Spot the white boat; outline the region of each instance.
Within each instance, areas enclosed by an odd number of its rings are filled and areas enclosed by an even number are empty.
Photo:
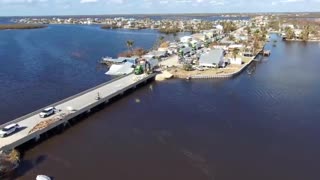
[[[128,62],[121,64],[115,64],[111,65],[111,66],[108,71],[108,72],[104,73],[107,75],[121,75],[130,74],[134,69],[132,67],[133,64]]]
[[[36,180],[50,180],[52,179],[48,176],[44,175],[37,175]]]

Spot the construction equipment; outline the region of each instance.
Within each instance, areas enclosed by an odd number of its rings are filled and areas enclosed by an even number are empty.
[[[139,75],[143,74],[144,71],[142,65],[137,65],[134,70],[134,73],[135,75]]]

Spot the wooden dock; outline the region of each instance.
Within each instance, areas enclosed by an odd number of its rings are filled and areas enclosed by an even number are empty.
[[[140,75],[129,74],[129,75],[115,79],[111,81],[102,84],[56,103],[46,106],[49,107],[54,107],[58,110],[53,116],[46,118],[40,118],[39,114],[43,109],[38,110],[9,122],[2,125],[0,125],[0,128],[2,128],[9,124],[14,123],[18,123],[20,126],[20,130],[17,132],[9,136],[4,138],[0,138],[0,152],[13,149],[30,141],[36,141],[40,139],[41,135],[59,126],[66,126],[69,121],[85,113],[89,112],[94,108],[98,106],[109,102],[109,100],[120,95],[122,95],[131,89],[135,89],[138,85],[143,84],[150,80],[154,79],[156,74]]]

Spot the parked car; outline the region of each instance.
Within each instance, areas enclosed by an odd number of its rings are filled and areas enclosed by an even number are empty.
[[[6,137],[12,134],[18,130],[20,128],[18,124],[14,123],[15,124],[11,124],[6,126],[2,129],[0,131],[0,137]]]
[[[55,114],[55,108],[53,107],[49,107],[45,109],[38,115],[42,118],[45,118],[50,116],[54,114]]]

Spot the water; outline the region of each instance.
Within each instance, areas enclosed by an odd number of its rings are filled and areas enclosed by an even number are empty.
[[[220,180],[239,179],[256,180],[285,179],[298,180],[302,179],[319,180],[318,165],[320,158],[319,126],[320,104],[318,73],[319,62],[318,58],[320,43],[283,42],[276,36],[271,37],[278,40],[277,47],[272,47],[272,39],[266,48],[272,50],[272,56],[251,65],[250,69],[255,69],[251,75],[244,73],[234,79],[226,80],[172,80],[160,83],[154,82],[121,99],[59,135],[55,136],[26,152],[20,167],[13,178],[32,180],[38,174],[46,174],[59,179],[146,179],[161,180],[165,179],[204,180]],[[50,85],[51,81],[40,81],[45,83],[38,91],[50,91],[47,86],[54,88],[58,95],[47,98],[58,99],[57,96],[64,96],[75,91],[75,86],[89,86],[95,83],[86,79],[89,72],[78,72],[82,70],[95,69],[93,63],[81,69],[83,62],[72,66],[82,79],[69,86],[70,82],[61,84],[60,88]],[[8,101],[17,106],[21,103],[28,103],[28,108],[39,101],[49,101],[43,93],[24,93],[17,102]],[[101,71],[92,70],[97,82],[107,80]],[[0,109],[4,115],[11,109],[2,104]],[[87,55],[91,61],[96,54],[89,51]],[[73,49],[65,45],[65,48],[54,48],[58,51]],[[12,92],[1,87],[1,95]],[[96,32],[90,37],[98,40]],[[26,75],[26,84],[32,83]],[[86,43],[91,38],[83,37]],[[29,102],[28,98],[33,100],[37,96],[36,101]],[[41,84],[37,78],[33,81]],[[57,44],[50,42],[50,47]],[[60,37],[58,41],[66,41]],[[56,85],[62,81],[55,81]],[[54,96],[53,89],[50,95]]]
[[[156,31],[148,30],[137,31],[121,30],[103,30],[96,26],[78,26],[54,25],[44,29],[28,30],[10,30],[0,31],[0,98],[2,103],[0,103],[0,112],[1,116],[0,123],[3,123],[47,105],[111,79],[112,78],[105,75],[106,69],[97,62],[104,56],[110,56],[115,57],[122,51],[127,50],[126,43],[127,40],[134,40],[136,47],[151,48],[160,35]]]

